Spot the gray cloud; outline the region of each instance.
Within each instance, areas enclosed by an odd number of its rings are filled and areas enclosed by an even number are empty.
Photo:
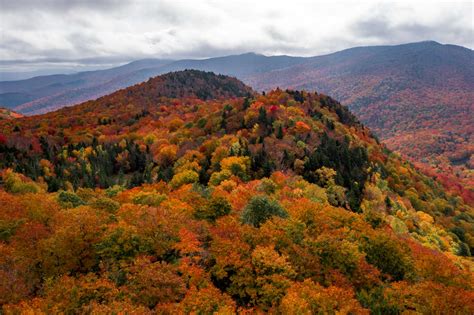
[[[366,20],[357,21],[353,26],[354,33],[357,35],[367,37],[375,37],[382,38],[390,35],[392,31],[390,26],[386,18],[381,16],[377,16]]]
[[[360,45],[393,44],[425,40],[430,40],[473,47],[473,2],[457,1],[448,3],[440,1],[406,1],[392,2],[371,0],[362,2],[347,0],[322,3],[318,1],[294,0],[290,2],[238,0],[232,1],[198,0],[193,1],[175,0],[41,0],[0,0],[0,70],[33,69],[62,65],[73,68],[117,64],[139,58],[201,58],[252,51],[265,54],[316,55]]]
[[[376,18],[367,20],[356,23],[353,28],[356,35],[362,36],[368,38],[376,38],[381,39],[388,38],[397,39],[405,37],[414,39],[419,38],[430,38],[434,36],[440,36],[440,34],[436,35],[441,27],[437,26],[424,25],[415,21],[400,25],[390,25],[387,20],[378,17]],[[454,26],[449,23],[443,23],[444,25],[445,34],[441,34],[442,37],[450,39],[453,41],[458,41],[457,37],[461,36],[463,40],[467,40],[467,44],[469,44],[469,35],[472,35],[472,30],[465,28]]]
[[[130,2],[126,0],[0,0],[0,6],[3,12],[23,12],[26,10],[31,10],[50,11],[63,12],[76,9],[99,10],[112,10],[130,4]]]
[[[410,19],[397,20],[394,15],[387,14],[391,9],[386,6],[381,6],[375,9],[374,14],[366,18],[362,18],[351,25],[351,29],[355,37],[370,40],[370,39],[391,44],[406,41],[434,40],[445,43],[451,43],[473,48],[474,29],[472,12],[473,8],[473,2],[464,2],[457,5],[453,3],[451,9],[448,3],[443,3],[441,7],[447,10],[441,10],[437,18],[427,22],[422,16],[417,16],[413,14],[409,14],[415,17]]]
[[[41,64],[54,63],[78,63],[86,65],[98,65],[106,63],[122,63],[131,60],[134,56],[106,56],[102,57],[97,57],[77,59],[52,58],[41,58],[25,60],[24,59],[10,60],[0,60],[0,65],[32,64],[36,64],[43,63]]]
[[[270,25],[264,27],[265,32],[268,34],[271,39],[280,42],[285,42],[289,41],[289,38],[275,27],[276,26]]]
[[[2,45],[1,43],[0,49],[6,50],[21,51],[27,51],[33,49],[33,45],[22,39],[14,36],[11,36],[7,34],[2,34],[1,41],[2,39]]]

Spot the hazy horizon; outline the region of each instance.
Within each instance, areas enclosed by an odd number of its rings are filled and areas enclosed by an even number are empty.
[[[73,74],[81,72],[111,69],[137,61],[149,59],[162,59],[151,56],[147,58],[137,59],[131,59],[118,63],[95,65],[97,64],[89,65],[85,64],[79,65],[74,65],[68,68],[63,64],[59,64],[52,63],[52,67],[45,66],[44,68],[38,70],[28,71],[0,71],[0,82],[5,81],[10,81],[23,80],[39,76],[62,74]],[[169,59],[171,62],[185,59],[196,60],[203,60],[215,58],[226,57],[249,54],[261,55],[267,57],[285,56],[298,58],[299,57],[308,57],[306,58],[322,56],[354,48],[384,46],[396,46],[428,42],[434,42],[443,45],[453,45],[455,44],[445,43],[441,43],[428,39],[423,41],[388,45],[363,45],[351,47],[318,55],[307,56],[280,54],[265,54],[251,51],[247,52],[218,56],[195,58]],[[471,48],[458,45],[457,46],[472,50]]]

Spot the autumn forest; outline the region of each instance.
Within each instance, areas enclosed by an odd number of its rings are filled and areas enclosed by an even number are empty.
[[[234,78],[193,69],[166,74],[95,100],[41,115],[0,119],[0,303],[3,314],[202,314],[265,313],[288,314],[474,314],[474,263],[474,212],[472,202],[448,190],[439,182],[385,147],[348,109],[329,96],[313,91],[275,89],[266,93],[258,93]]]

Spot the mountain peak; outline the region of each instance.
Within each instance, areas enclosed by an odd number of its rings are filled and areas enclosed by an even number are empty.
[[[240,56],[263,56],[263,54],[261,54],[254,52],[248,52],[240,54]]]
[[[172,98],[195,97],[204,100],[222,98],[243,97],[253,93],[252,89],[239,80],[235,78],[223,75],[218,75],[212,72],[208,72],[197,70],[185,69],[187,70],[172,72],[152,78],[146,82],[133,87],[140,89],[151,90],[159,95]]]
[[[444,45],[436,41],[432,40],[424,40],[426,41],[422,41],[413,43],[414,44],[418,44],[433,45]]]

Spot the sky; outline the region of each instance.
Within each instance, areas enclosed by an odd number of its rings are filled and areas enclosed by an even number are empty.
[[[0,72],[67,72],[110,67],[143,58],[164,58],[168,59],[203,58],[250,52],[273,55],[315,56],[356,46],[389,45],[428,40],[474,48],[474,10],[473,1],[348,1],[316,1],[294,0],[285,1],[209,0],[140,0],[0,0]]]

